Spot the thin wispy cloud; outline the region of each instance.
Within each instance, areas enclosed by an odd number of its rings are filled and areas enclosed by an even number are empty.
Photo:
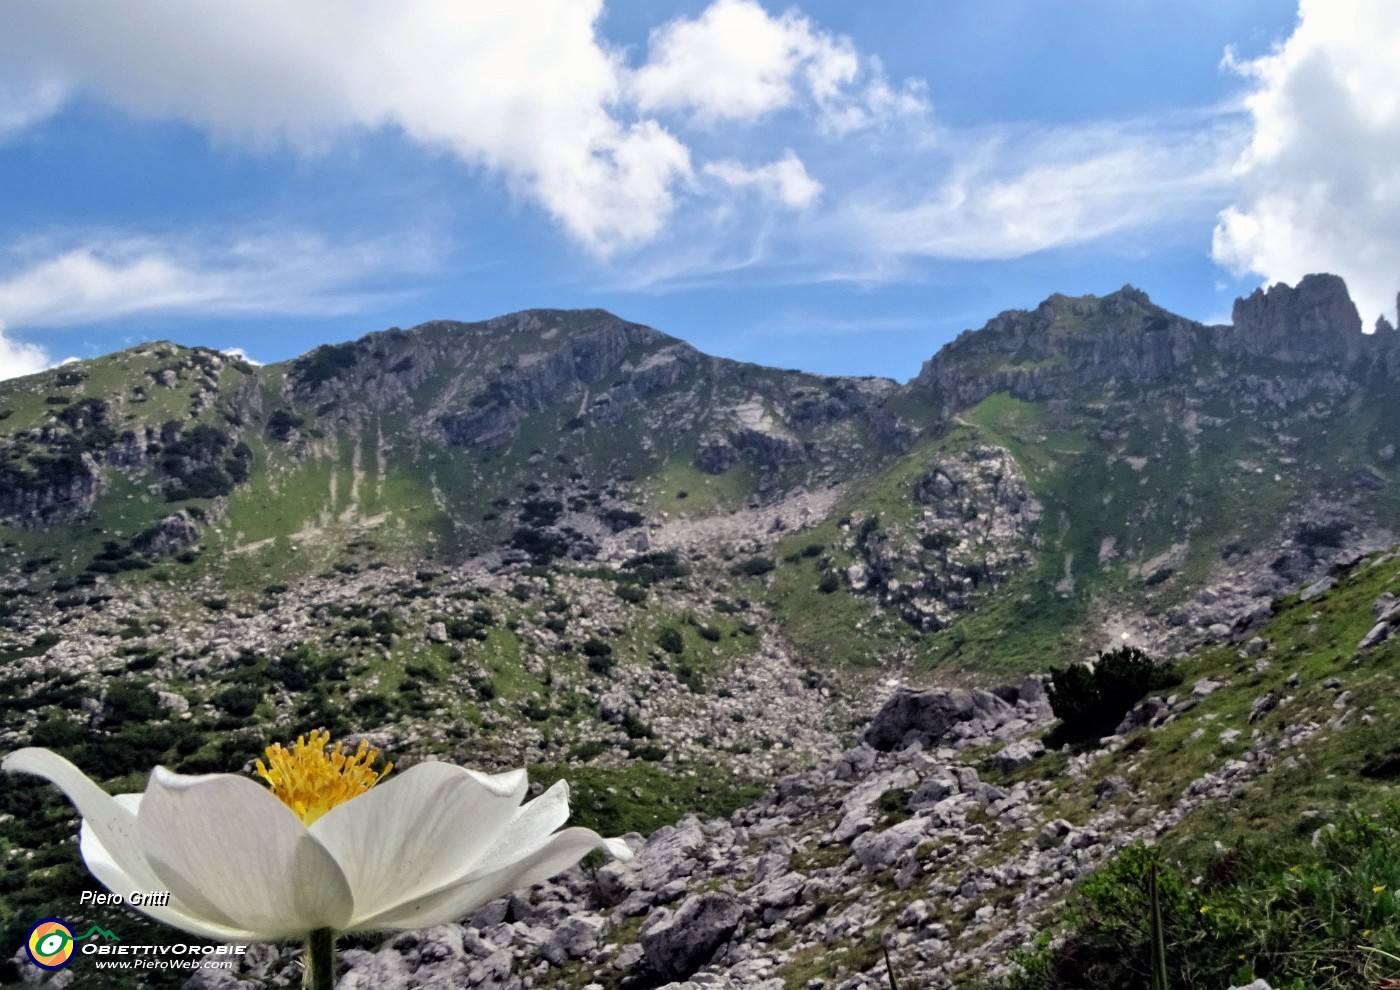
[[[740,224],[731,210],[698,211],[676,219],[673,232],[619,277],[628,288],[694,287],[717,275],[743,272],[777,283],[846,281],[868,285],[906,279],[920,262],[1008,260],[1040,252],[1189,225],[1204,231],[1232,186],[1234,161],[1248,138],[1246,122],[1236,111],[1214,109],[1205,113],[1069,127],[998,126],[956,131],[928,124],[906,129],[908,139],[872,149],[869,142],[833,150],[822,162],[823,184],[799,210],[751,209]],[[734,181],[777,181],[771,171],[735,170]]]
[[[873,258],[880,255],[979,260],[1005,259],[1093,240],[1178,218],[1184,209],[1207,207],[1229,186],[1231,158],[1242,138],[1241,128],[1227,119],[1181,131],[1146,120],[1068,128],[996,128],[956,137],[946,167],[921,190],[904,182],[893,188],[877,182],[852,191],[838,221],[853,236],[864,237],[864,248]]]
[[[7,80],[0,77],[0,143],[13,136],[52,116],[63,104],[68,96],[64,86],[52,79],[31,80],[20,78]]]
[[[203,236],[139,237],[107,231],[85,231],[49,235],[9,246],[0,256],[0,379],[29,374],[59,363],[38,334],[58,328],[111,321],[133,316],[349,315],[403,294],[403,289],[369,289],[398,273],[420,273],[436,264],[438,246],[425,237],[406,236],[359,243],[332,243],[314,234],[284,231],[244,233],[218,240]]]
[[[364,281],[431,264],[432,244],[409,237],[362,243],[332,243],[317,235],[302,232],[246,233],[219,241],[204,237],[137,237],[113,232],[83,232],[45,237],[10,247],[6,257],[0,257],[0,323],[13,329],[71,326],[137,314],[246,314],[330,315],[355,313],[383,295],[365,288]]]

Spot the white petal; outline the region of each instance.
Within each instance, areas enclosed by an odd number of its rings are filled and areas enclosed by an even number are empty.
[[[134,892],[157,893],[167,890],[147,861],[139,843],[137,816],[141,794],[109,795],[68,760],[46,749],[28,748],[9,754],[0,765],[7,771],[30,773],[43,777],[60,788],[77,808],[83,820],[80,832],[80,852],[90,872],[111,891],[125,897]],[[200,917],[175,897],[168,908],[140,910],[181,930],[214,938],[244,938],[249,934]]]
[[[311,834],[329,851],[347,877],[355,901],[354,919],[377,914],[446,884],[471,871],[517,813],[527,785],[524,770],[490,777],[446,763],[426,762],[412,768],[348,802],[334,808],[311,826]]]
[[[25,748],[8,755],[0,765],[6,771],[34,774],[46,779],[58,787],[76,807],[86,827],[92,831],[114,863],[119,865],[123,872],[138,882],[159,883],[143,855],[137,834],[137,821],[135,812],[107,793],[69,761],[45,748]]]
[[[512,862],[548,841],[551,835],[568,821],[569,813],[569,788],[566,781],[559,780],[541,795],[520,807],[509,825],[483,857],[482,862],[497,868]]]
[[[137,817],[142,847],[151,866],[164,884],[199,916],[233,928],[257,933],[262,940],[302,937],[317,928],[343,929],[351,918],[353,902],[347,880],[329,853],[314,839],[300,820],[268,790],[249,778],[225,774],[182,776],[158,767],[153,771]]]
[[[109,855],[88,825],[84,823],[80,832],[80,851],[90,872],[108,889],[127,898],[133,893],[154,894],[166,892],[164,886],[157,881],[140,882],[125,872]],[[138,906],[127,904],[133,909],[161,922],[188,933],[224,942],[252,940],[256,938],[256,933],[215,924],[193,915],[179,899],[172,896],[166,906],[142,905]]]
[[[589,829],[571,828],[554,834],[547,842],[505,866],[474,872],[456,883],[373,917],[356,920],[354,930],[364,931],[423,928],[458,920],[482,905],[508,892],[540,882],[572,866],[593,849],[603,848],[618,858],[630,858],[631,852],[621,839],[604,839]]]

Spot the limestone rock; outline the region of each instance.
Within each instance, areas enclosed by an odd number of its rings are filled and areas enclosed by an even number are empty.
[[[664,981],[686,980],[704,966],[735,933],[743,917],[743,906],[733,895],[721,891],[691,896],[674,912],[664,908],[652,915],[644,925],[639,939],[648,968]]]
[[[1009,716],[1012,707],[990,692],[978,690],[949,689],[915,690],[901,687],[883,706],[862,735],[861,740],[879,750],[901,748],[917,741],[929,747],[957,734],[964,738],[970,735],[990,733],[999,718]]]

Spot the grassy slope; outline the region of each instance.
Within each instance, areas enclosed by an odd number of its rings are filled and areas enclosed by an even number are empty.
[[[1170,806],[1192,780],[1242,756],[1257,737],[1279,735],[1287,726],[1315,723],[1322,729],[1299,747],[1282,753],[1270,771],[1254,778],[1234,801],[1204,805],[1160,840],[1168,868],[1185,877],[1210,878],[1172,928],[1173,967],[1236,971],[1238,962],[1281,985],[1297,977],[1305,988],[1343,988],[1384,961],[1359,948],[1365,944],[1400,952],[1400,929],[1394,928],[1394,909],[1375,914],[1370,887],[1383,885],[1393,907],[1394,863],[1354,864],[1351,851],[1315,844],[1318,829],[1354,813],[1400,824],[1389,809],[1400,796],[1400,753],[1387,714],[1400,709],[1400,640],[1358,654],[1355,646],[1373,623],[1371,605],[1382,591],[1400,592],[1400,561],[1393,557],[1358,568],[1327,595],[1305,603],[1292,596],[1281,601],[1277,617],[1260,633],[1271,645],[1260,657],[1243,657],[1227,646],[1198,651],[1180,665],[1186,690],[1202,676],[1226,683],[1166,726],[1137,734],[1119,751],[1099,757],[1081,778],[1063,774],[1064,754],[1051,752],[1012,777],[1055,780],[1054,794],[1043,799],[1077,826],[1093,817],[1094,785],[1108,775],[1121,775],[1143,795],[1136,814],[1145,819],[1155,807]],[[1071,931],[1079,931],[1114,896],[1142,904],[1125,871],[1116,867],[1108,873],[1124,890],[1092,886],[1069,915]],[[1254,701],[1272,690],[1284,701],[1253,725],[1247,721]],[[1125,967],[1138,965],[1142,944],[1129,932],[1119,934]],[[1019,986],[1063,987],[1044,974]],[[1373,841],[1394,844],[1400,833],[1382,831]],[[1336,705],[1342,689],[1351,693],[1351,706]],[[1041,965],[1055,954],[1047,949],[1037,958]],[[1185,978],[1179,985],[1215,987]],[[1233,741],[1221,737],[1226,730],[1238,730]],[[1127,967],[1116,978],[1131,979]]]
[[[1329,415],[1291,423],[1288,433],[1228,399],[1189,405],[1175,393],[1138,394],[1132,388],[1062,404],[1025,402],[1002,392],[965,411],[950,429],[859,486],[832,515],[858,522],[875,514],[884,528],[908,526],[918,510],[911,490],[933,457],[985,441],[1010,450],[1044,508],[1034,566],[991,593],[946,632],[911,638],[900,623],[844,589],[822,595],[816,588],[823,567],[849,565],[852,555],[834,550],[823,555],[783,561],[767,583],[785,633],[801,648],[830,663],[860,663],[884,655],[916,659],[926,669],[1004,674],[1043,669],[1051,664],[1088,655],[1101,644],[1093,619],[1104,602],[1121,611],[1168,608],[1200,585],[1230,546],[1257,547],[1312,499],[1342,496],[1358,468],[1372,462],[1400,421],[1400,394],[1378,381]],[[1147,589],[1128,569],[1178,543],[1189,544],[1185,566],[1167,582]],[[814,543],[837,549],[846,535],[831,519],[812,532],[791,538],[780,549],[780,559]],[[1400,486],[1393,484],[1367,498],[1376,518],[1400,523]]]

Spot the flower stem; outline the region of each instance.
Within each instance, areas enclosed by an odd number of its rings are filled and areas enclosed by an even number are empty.
[[[303,986],[307,990],[333,990],[335,979],[335,934],[330,928],[313,930],[307,937]]]

